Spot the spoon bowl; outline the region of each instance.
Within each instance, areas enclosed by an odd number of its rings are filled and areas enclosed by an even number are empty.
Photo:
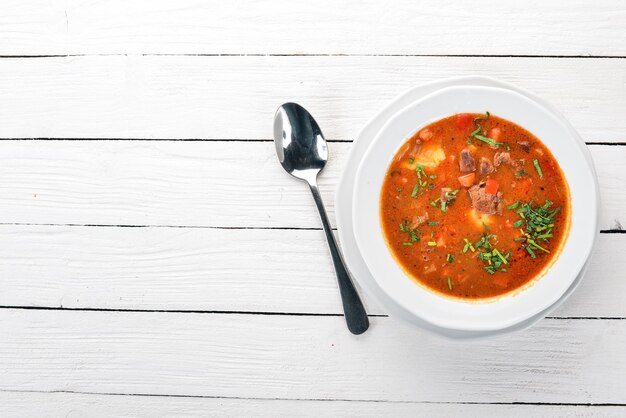
[[[307,181],[318,174],[324,167],[328,158],[327,144],[319,126],[310,113],[301,106],[295,103],[285,103],[277,110],[274,120],[274,134],[276,150],[278,158],[285,171],[297,178]]]

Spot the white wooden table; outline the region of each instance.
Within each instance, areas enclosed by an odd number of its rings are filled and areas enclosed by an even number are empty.
[[[281,0],[270,4],[253,0],[221,1],[63,1],[24,0],[2,2],[0,18],[0,417],[215,416],[626,416],[626,235],[620,226],[626,222],[626,6],[623,1],[527,1],[514,5],[499,0],[419,2],[390,2]],[[528,331],[489,341],[455,344],[416,331],[391,319],[371,298],[364,296],[373,323],[369,332],[356,338],[347,332],[324,239],[308,189],[284,175],[275,158],[271,135],[272,116],[278,104],[293,99],[313,112],[330,141],[331,161],[320,181],[331,218],[335,185],[351,142],[364,123],[393,97],[420,82],[469,73],[493,76],[531,90],[555,104],[586,139],[598,170],[603,202],[599,243],[584,283],[562,307]]]

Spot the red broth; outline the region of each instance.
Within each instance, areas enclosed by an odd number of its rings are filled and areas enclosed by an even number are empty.
[[[495,297],[523,287],[541,274],[557,257],[569,231],[570,217],[570,202],[569,187],[556,159],[539,139],[522,127],[502,118],[487,114],[457,114],[435,122],[421,129],[400,148],[388,169],[381,193],[380,214],[387,245],[397,261],[409,276],[419,283],[438,293],[457,298],[474,299]]]

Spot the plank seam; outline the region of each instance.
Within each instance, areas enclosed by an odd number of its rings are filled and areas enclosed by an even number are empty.
[[[26,54],[22,55],[14,54],[4,54],[0,55],[0,59],[35,59],[58,58],[91,57],[143,56],[148,57],[152,56],[163,57],[413,57],[436,58],[532,58],[567,59],[624,59],[626,56],[622,55],[561,55],[557,54],[547,55],[521,54],[401,54],[333,53],[232,53],[95,53],[91,54]]]
[[[5,138],[0,138],[0,142],[5,141],[48,141],[52,142],[56,141],[63,142],[81,141],[124,142],[124,141],[131,142],[209,142],[213,143],[226,142],[257,143],[270,143],[274,141],[270,139],[238,138],[222,138],[218,139],[204,138],[103,138],[93,137],[73,138],[51,137],[7,137]],[[626,146],[626,141],[609,142],[607,141],[585,141],[585,144],[591,146]],[[325,139],[330,143],[353,143],[354,139]]]
[[[307,317],[342,317],[345,315],[338,313],[318,313],[296,312],[262,311],[239,311],[217,310],[195,310],[173,309],[144,309],[122,308],[99,308],[51,306],[30,306],[8,305],[0,305],[0,310],[25,310],[48,311],[66,311],[89,312],[110,312],[133,313],[163,313],[221,315],[242,315],[265,316],[284,316]],[[626,320],[626,317],[594,317],[574,316],[570,317],[566,316],[548,316],[544,319],[559,320],[593,320],[616,321]],[[382,314],[369,314],[368,317],[373,318],[388,318],[390,315]]]
[[[0,393],[29,393],[52,394],[73,394],[86,395],[109,396],[150,397],[183,398],[210,399],[248,400],[269,401],[295,401],[350,402],[385,403],[408,404],[424,404],[447,405],[517,405],[540,406],[559,406],[592,407],[626,407],[626,403],[569,403],[547,402],[489,402],[467,401],[463,402],[429,401],[413,401],[391,400],[363,399],[337,398],[297,398],[275,397],[254,397],[232,396],[206,395],[169,394],[137,393],[111,392],[76,391],[77,390],[22,390],[0,389]]]
[[[0,222],[0,227],[5,226],[39,226],[62,227],[75,227],[98,228],[161,228],[165,229],[169,228],[174,229],[204,229],[227,230],[277,230],[310,231],[321,231],[322,227],[280,227],[264,226],[260,227],[250,226],[214,226],[192,225],[169,225],[149,224],[145,225],[131,224],[99,224],[59,223],[34,223],[12,222]],[[617,228],[613,229],[605,229],[598,231],[602,234],[626,234],[626,230]],[[335,232],[338,228],[332,228]]]

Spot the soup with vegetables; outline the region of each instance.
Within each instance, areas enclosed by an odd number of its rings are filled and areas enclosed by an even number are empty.
[[[522,127],[488,113],[484,114],[457,114],[430,124],[419,131],[400,148],[388,169],[381,193],[381,221],[388,246],[398,262],[410,277],[431,290],[453,297],[471,299],[495,297],[520,288],[542,274],[557,257],[568,233],[570,220],[570,199],[568,185],[557,161],[541,141]]]

